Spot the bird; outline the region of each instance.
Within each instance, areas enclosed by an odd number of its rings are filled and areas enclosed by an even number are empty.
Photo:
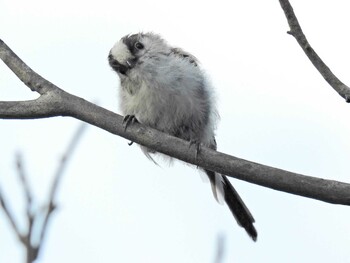
[[[198,59],[190,53],[180,48],[172,46],[158,34],[151,32],[130,34],[123,37],[113,45],[108,55],[108,61],[112,70],[116,72],[120,79],[119,98],[120,107],[124,115],[123,124],[125,128],[135,121],[155,129],[190,142],[190,145],[196,145],[198,154],[200,154],[200,148],[204,146],[216,150],[217,146],[215,138],[215,131],[219,116],[216,106],[215,94],[212,86],[205,72],[201,67]],[[219,202],[223,200],[228,206],[239,226],[243,227],[252,240],[257,241],[257,232],[254,226],[254,218],[244,202],[226,176],[206,169],[201,168],[209,179],[214,197]],[[158,153],[144,146],[140,146],[145,155],[153,161],[152,155]]]

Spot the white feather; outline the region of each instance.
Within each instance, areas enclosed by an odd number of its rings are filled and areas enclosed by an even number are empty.
[[[123,64],[126,64],[128,59],[132,57],[134,57],[133,56],[126,45],[120,40],[113,46],[110,52],[113,57],[118,61]]]
[[[215,173],[215,183],[216,197],[216,201],[217,199],[218,203],[223,204],[225,203],[225,196],[224,187],[224,183],[223,179],[221,175],[217,173]]]

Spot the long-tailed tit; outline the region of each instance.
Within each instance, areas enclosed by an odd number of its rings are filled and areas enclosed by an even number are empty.
[[[197,59],[192,55],[179,48],[172,47],[158,35],[153,33],[140,33],[125,36],[114,45],[108,56],[109,63],[113,70],[117,72],[121,82],[121,87],[119,92],[121,108],[125,116],[126,126],[131,121],[136,120],[143,124],[188,141],[198,146],[203,145],[216,150],[216,143],[214,133],[218,116],[215,106],[215,101],[212,89]],[[209,178],[214,196],[217,200],[221,196],[228,206],[239,225],[243,227],[254,241],[257,239],[257,233],[254,227],[254,218],[226,176],[207,170],[203,169]],[[155,152],[145,147],[141,148],[150,159],[150,154]]]

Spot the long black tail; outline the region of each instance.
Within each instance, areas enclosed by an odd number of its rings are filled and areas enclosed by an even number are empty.
[[[222,175],[214,174],[216,173],[208,170],[205,171],[209,178],[211,183],[214,196],[217,198],[218,193],[215,191],[223,191],[222,195],[223,195],[225,201],[239,225],[244,228],[250,237],[255,241],[257,240],[257,232],[253,224],[255,221],[252,215],[237,192],[229,181],[226,176]],[[219,175],[219,180],[217,179]],[[218,184],[223,184],[219,186]]]

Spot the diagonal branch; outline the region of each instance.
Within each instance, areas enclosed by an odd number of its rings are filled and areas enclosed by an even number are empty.
[[[242,180],[281,191],[336,204],[350,205],[350,184],[298,174],[271,167],[241,159],[203,147],[202,146],[200,155],[196,157],[195,148],[189,148],[189,142],[183,140],[169,135],[145,126],[139,123],[131,124],[126,131],[122,124],[123,117],[66,92],[58,88],[51,83],[47,81],[34,72],[30,77],[27,72],[33,72],[32,70],[16,57],[12,58],[12,54],[4,43],[0,41],[0,58],[4,61],[6,65],[11,65],[11,68],[19,78],[32,88],[40,86],[40,93],[44,97],[40,102],[44,112],[27,110],[33,114],[25,114],[24,104],[29,102],[15,102],[0,102],[0,118],[7,119],[20,119],[24,116],[27,118],[41,118],[59,116],[68,116],[73,117],[142,145],[161,153],[171,156],[186,162]],[[35,101],[31,101],[33,107],[38,106]],[[31,82],[25,82],[25,78],[30,78]],[[20,110],[21,115],[17,117],[18,110]],[[12,107],[5,107],[10,104]],[[55,110],[45,110],[45,108]]]
[[[305,36],[298,21],[296,16],[290,3],[288,0],[279,0],[279,1],[287,19],[290,29],[291,30],[287,32],[295,38],[301,47],[312,63],[320,73],[323,77],[335,91],[349,103],[350,101],[350,88],[337,78],[328,67],[317,54],[314,50],[310,45]]]
[[[15,233],[20,241],[22,242],[20,243],[25,243],[25,236],[21,233],[13,215],[10,211],[8,204],[5,199],[2,191],[0,188],[0,204],[6,216],[10,222],[12,228]]]
[[[19,79],[33,91],[35,91],[42,95],[50,91],[59,90],[59,88],[43,78],[24,63],[1,39],[0,38],[0,57],[4,62],[16,75]]]
[[[44,220],[40,230],[38,245],[38,251],[40,252],[41,247],[44,242],[44,240],[46,233],[49,220],[52,213],[56,207],[56,195],[66,167],[68,161],[72,156],[81,137],[87,126],[86,123],[82,123],[75,133],[70,142],[64,155],[62,156],[61,161],[54,177],[49,194],[47,208],[44,218]]]

